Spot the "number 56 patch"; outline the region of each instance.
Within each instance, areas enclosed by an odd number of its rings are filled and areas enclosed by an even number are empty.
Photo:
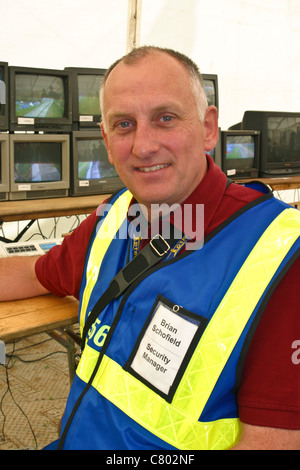
[[[110,326],[106,325],[99,326],[101,325],[101,321],[97,318],[93,325],[91,327],[88,332],[88,338],[93,340],[94,344],[99,347],[102,347],[106,339]]]

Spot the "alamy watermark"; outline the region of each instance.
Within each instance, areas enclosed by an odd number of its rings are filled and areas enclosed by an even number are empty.
[[[194,250],[202,247],[204,238],[204,204],[199,204],[195,205],[189,204],[174,204],[170,206],[167,204],[152,204],[149,217],[146,206],[137,203],[131,205],[127,211],[126,205],[120,211],[116,205],[107,204],[100,206],[97,211],[97,215],[107,215],[109,212],[109,224],[103,225],[105,218],[101,218],[97,228],[97,236],[104,238],[110,237],[113,232],[114,238],[121,239],[131,238],[133,241],[140,237],[144,239],[151,239],[159,233],[166,241],[171,237],[177,240],[184,238],[186,241],[185,245],[187,250]],[[129,224],[123,224],[125,212],[128,216]]]
[[[0,104],[6,104],[6,87],[5,83],[1,80],[0,81]]]
[[[292,361],[293,364],[298,365],[300,364],[300,340],[295,340],[292,344],[291,348],[295,350],[291,357]]]

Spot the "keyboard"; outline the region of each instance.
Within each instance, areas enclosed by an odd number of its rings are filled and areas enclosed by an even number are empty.
[[[4,243],[0,245],[0,258],[12,256],[27,256],[42,255],[46,253],[53,247],[62,243],[63,238],[55,238],[53,239],[48,239],[36,241],[23,242],[9,243]]]

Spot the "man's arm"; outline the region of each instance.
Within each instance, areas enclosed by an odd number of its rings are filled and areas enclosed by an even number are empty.
[[[40,283],[36,276],[35,269],[35,264],[39,256],[31,256],[19,257],[0,258],[0,301],[7,301],[38,296],[49,293]]]
[[[242,424],[242,434],[239,443],[230,450],[300,450],[300,430],[287,430],[283,429],[266,427],[249,425],[250,424]]]

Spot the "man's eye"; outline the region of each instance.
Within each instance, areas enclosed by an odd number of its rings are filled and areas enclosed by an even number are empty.
[[[166,115],[161,117],[161,121],[165,122],[166,123],[171,122],[173,119],[173,117],[169,115]]]
[[[124,121],[120,123],[117,125],[123,129],[125,129],[129,127],[130,126],[130,122],[128,121]]]
[[[131,121],[123,120],[125,121],[117,121],[114,123],[113,124],[112,128],[116,130],[123,131],[121,130],[126,130],[131,127],[132,124]]]

